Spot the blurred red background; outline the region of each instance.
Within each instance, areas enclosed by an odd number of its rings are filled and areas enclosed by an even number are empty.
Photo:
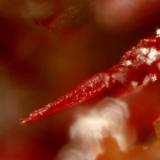
[[[68,140],[68,127],[72,120],[73,109],[58,114],[53,117],[32,125],[22,126],[19,122],[20,118],[35,108],[35,106],[40,106],[61,95],[80,81],[99,71],[106,69],[117,63],[122,54],[140,39],[146,35],[154,34],[155,30],[159,27],[160,22],[159,18],[160,14],[159,8],[160,4],[159,0],[135,0],[131,2],[130,0],[33,0],[13,0],[11,1],[1,0],[0,5],[0,108],[1,112],[0,125],[0,159],[5,160],[50,160],[54,158],[58,151]]]

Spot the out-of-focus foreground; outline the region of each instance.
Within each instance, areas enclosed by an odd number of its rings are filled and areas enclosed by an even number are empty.
[[[5,160],[49,160],[57,158],[65,159],[70,152],[69,148],[80,149],[74,144],[83,143],[83,132],[79,131],[81,122],[73,120],[76,113],[84,113],[84,121],[86,120],[85,115],[92,115],[92,111],[85,110],[83,106],[63,112],[58,114],[51,118],[32,125],[24,126],[20,126],[19,119],[37,106],[44,104],[53,99],[61,95],[74,85],[83,79],[85,79],[93,73],[106,69],[117,63],[122,54],[133,45],[141,38],[152,33],[159,27],[160,21],[158,18],[160,14],[159,8],[160,4],[159,0],[135,0],[131,2],[130,0],[22,0],[13,0],[11,1],[1,0],[0,5],[0,108],[1,112],[0,125],[0,159]],[[84,145],[92,151],[98,151],[99,155],[98,159],[128,159],[128,157],[146,159],[159,159],[158,155],[154,153],[159,151],[159,142],[153,141],[155,135],[145,138],[145,142],[140,142],[144,145],[136,144],[126,153],[122,152],[119,147],[124,149],[121,141],[119,146],[110,138],[102,141],[102,145],[105,151],[104,154],[101,150],[100,144],[91,139],[94,142],[95,148],[85,142],[79,146],[84,152],[86,150],[88,156],[93,155],[85,149]],[[142,105],[158,106],[160,103],[158,99],[159,95],[159,84],[155,84],[144,91],[131,94],[122,99],[131,106]],[[79,127],[77,128],[78,134],[69,135],[69,127],[71,131],[77,122]],[[94,124],[99,125],[105,123],[104,119],[101,119],[95,114],[96,119]],[[136,129],[141,132],[150,133],[146,125],[141,129]],[[132,138],[134,143],[134,131],[126,134]],[[101,128],[93,128],[92,132],[97,133]],[[78,136],[80,141],[74,141],[74,136]],[[100,114],[103,118],[105,112],[103,110],[98,112],[104,112]],[[144,124],[142,119],[138,119],[140,124]],[[93,106],[92,101],[91,104],[85,104],[84,106]],[[146,135],[143,133],[137,133],[140,135]],[[150,147],[145,143],[150,143]],[[94,154],[92,159],[96,159]],[[136,97],[144,97],[139,99]],[[74,157],[71,159],[79,159]],[[87,160],[91,160],[90,156]]]

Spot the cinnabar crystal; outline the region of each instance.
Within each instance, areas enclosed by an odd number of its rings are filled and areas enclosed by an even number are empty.
[[[130,87],[132,89],[136,88],[140,86],[147,85],[148,83],[157,81],[160,77],[160,37],[157,30],[157,34],[154,36],[140,40],[138,44],[125,53],[122,57],[119,63],[107,71],[96,74],[89,79],[83,82],[74,89],[69,92],[65,95],[61,97],[57,100],[48,104],[42,108],[39,109],[29,114],[29,116],[23,119],[22,119],[21,123],[25,124],[26,123],[36,121],[45,117],[53,114],[63,110],[87,100],[95,96],[104,90],[111,91],[117,85],[122,88],[126,86]]]

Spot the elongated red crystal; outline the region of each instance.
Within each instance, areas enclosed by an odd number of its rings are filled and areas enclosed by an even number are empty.
[[[105,89],[104,78],[104,73],[101,73],[97,74],[90,79],[84,82],[78,86],[73,90],[72,91],[67,93],[66,95],[61,97],[57,100],[46,105],[46,106],[35,111],[30,114],[29,117],[25,118],[20,122],[24,123],[31,122],[31,121],[35,121],[44,117],[52,114],[65,109],[71,106],[82,102],[96,95],[104,89]]]
[[[36,121],[45,117],[53,114],[80,103],[89,99],[95,96],[104,90],[111,90],[117,83],[121,86],[129,86],[135,88],[148,84],[149,82],[153,82],[157,81],[160,77],[160,38],[159,34],[155,35],[155,36],[143,39],[135,46],[130,50],[123,55],[119,63],[110,69],[105,72],[98,73],[86,81],[83,82],[74,89],[66,94],[55,101],[50,103],[43,107],[29,114],[29,116],[23,119],[22,119],[21,123],[25,124],[26,123]]]

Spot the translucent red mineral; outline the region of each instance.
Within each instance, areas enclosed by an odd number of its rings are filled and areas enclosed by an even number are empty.
[[[23,119],[22,119],[21,123],[25,124],[26,123],[36,121],[45,117],[51,115],[75,105],[85,101],[97,95],[104,90],[111,91],[118,86],[119,88],[128,87],[132,89],[135,89],[141,86],[147,85],[148,83],[152,83],[157,81],[160,77],[160,41],[159,30],[157,30],[157,34],[151,37],[145,38],[139,41],[138,44],[133,47],[123,55],[119,63],[106,71],[99,73],[95,74],[94,76],[87,80],[83,82],[76,87],[65,95],[41,108],[29,114],[29,116]]]

